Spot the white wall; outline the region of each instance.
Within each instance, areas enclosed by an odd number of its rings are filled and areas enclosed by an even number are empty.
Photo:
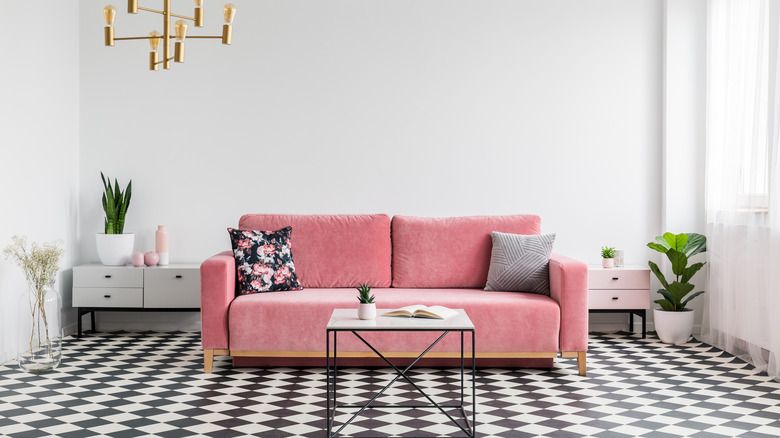
[[[675,0],[665,2],[664,46],[665,50],[664,75],[664,108],[662,229],[676,234],[686,232],[705,233],[704,197],[706,63],[707,31],[707,0]],[[694,333],[699,334],[704,308],[704,298],[700,297],[690,303],[695,312],[695,324]],[[705,289],[705,269],[691,280],[697,286],[695,291]],[[665,272],[671,272],[667,258],[655,252],[652,259],[665,268]],[[653,291],[662,286],[653,278]],[[705,261],[703,254],[695,261]],[[661,298],[656,293],[653,299]]]
[[[132,177],[135,192],[126,228],[137,233],[136,251],[153,250],[153,232],[158,223],[170,226],[172,262],[198,262],[230,246],[225,228],[236,225],[241,214],[253,212],[323,213],[385,212],[391,214],[442,216],[481,214],[537,213],[543,217],[543,232],[557,232],[556,251],[596,264],[602,244],[624,248],[628,263],[645,264],[650,254],[644,243],[661,231],[661,159],[662,3],[658,1],[410,1],[234,1],[238,8],[232,47],[210,40],[187,41],[187,60],[168,71],[147,71],[147,44],[139,41],[120,41],[112,48],[103,47],[101,11],[105,1],[80,1],[80,133],[80,258],[85,261],[97,261],[93,235],[101,229],[99,171],[118,177],[123,184]],[[131,16],[120,10],[116,23],[116,36],[144,35],[160,25],[158,16],[144,13]],[[191,35],[217,34],[221,28],[219,5],[208,3],[205,29],[190,29]],[[190,15],[189,5],[177,12]]]
[[[63,297],[64,313],[63,322],[65,326],[72,325],[76,318],[71,306],[71,281],[70,268],[78,261],[77,217],[79,80],[78,11],[74,3],[57,1],[23,1],[0,0],[0,49],[3,59],[0,75],[0,204],[0,249],[5,248],[14,234],[28,235],[30,243],[64,239],[66,254],[61,265],[63,270],[55,286]],[[17,304],[20,296],[27,293],[27,287],[21,270],[0,255],[0,363],[15,357],[18,316]]]

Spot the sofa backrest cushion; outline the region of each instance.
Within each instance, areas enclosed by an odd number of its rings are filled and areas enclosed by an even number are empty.
[[[393,287],[414,288],[485,288],[490,263],[492,244],[491,235],[493,231],[516,234],[537,235],[541,233],[541,218],[535,215],[505,215],[503,216],[481,216],[438,218],[402,216],[394,216],[392,221]]]
[[[273,214],[248,214],[241,217],[239,224],[239,229],[263,230],[277,230],[288,226],[292,226],[291,247],[299,281],[304,288],[357,287],[359,283],[367,283],[373,287],[389,287],[391,282],[391,263],[390,218],[385,214],[363,215],[295,215]]]

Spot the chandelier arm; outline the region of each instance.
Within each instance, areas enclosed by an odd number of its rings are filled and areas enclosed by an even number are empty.
[[[114,38],[114,40],[137,40],[141,39],[150,40],[156,38],[156,39],[160,39],[164,38],[162,36],[156,37],[152,37],[147,36],[143,37],[126,37]]]
[[[137,9],[146,11],[160,14],[164,14],[164,12],[159,10],[152,9],[139,6],[138,7]]]
[[[170,15],[174,17],[180,18],[192,21],[194,22],[195,20],[195,18],[174,14],[171,13]]]
[[[163,11],[138,6],[138,9],[141,10],[156,13],[165,15],[165,12]],[[184,19],[189,20],[194,22],[196,18],[192,17],[189,17],[175,14],[171,13],[170,16]]]
[[[190,39],[198,38],[203,39],[222,39],[222,36],[188,36],[185,38]]]

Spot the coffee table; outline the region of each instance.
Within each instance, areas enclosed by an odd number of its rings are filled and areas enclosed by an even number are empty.
[[[326,403],[327,437],[336,437],[341,432],[366,409],[383,408],[438,409],[469,438],[475,438],[476,401],[475,384],[476,377],[475,354],[475,327],[463,309],[455,309],[459,314],[444,320],[438,319],[394,317],[379,316],[374,320],[360,320],[357,316],[357,309],[335,309],[326,327],[327,386]],[[351,332],[395,371],[396,376],[363,405],[339,405],[337,400],[338,354],[338,332]],[[460,332],[460,404],[440,405],[421,389],[406,373],[450,332]],[[358,333],[367,331],[380,332],[441,332],[440,336],[423,351],[407,366],[403,370],[396,366]],[[374,402],[397,381],[402,378],[426,398],[430,405],[375,405]],[[465,398],[464,335],[467,331],[471,333],[471,420],[466,413],[464,403]],[[336,411],[340,408],[355,408],[359,410],[334,431]],[[458,408],[463,418],[465,426],[447,412],[445,408]],[[389,310],[378,310],[376,314],[381,315]],[[331,353],[331,336],[333,348]]]

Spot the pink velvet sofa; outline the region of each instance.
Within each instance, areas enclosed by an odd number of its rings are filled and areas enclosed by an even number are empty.
[[[413,304],[436,305],[465,309],[475,325],[478,365],[551,367],[555,357],[577,358],[579,373],[585,375],[588,340],[587,268],[584,263],[554,253],[549,264],[550,296],[529,293],[484,291],[491,255],[491,231],[529,235],[541,233],[541,219],[533,215],[484,216],[439,218],[377,215],[298,215],[252,214],[241,217],[238,229],[271,230],[292,226],[292,253],[297,274],[303,290],[237,296],[235,260],[230,250],[206,259],[201,266],[202,341],[205,373],[211,372],[214,355],[230,355],[235,366],[308,365],[323,366],[325,356],[325,327],[334,308],[357,308],[356,285],[367,282],[372,286],[378,309],[392,309]],[[369,333],[365,336],[379,350],[391,357],[416,357],[432,340],[424,333]],[[339,356],[368,364],[375,356],[356,337],[339,337]],[[459,336],[444,338],[428,355],[442,359],[460,357]]]

